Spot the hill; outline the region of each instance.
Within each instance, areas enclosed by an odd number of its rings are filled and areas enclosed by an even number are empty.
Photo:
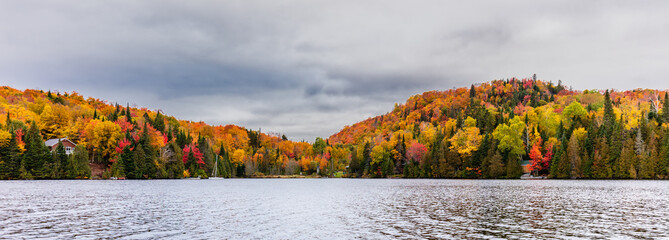
[[[0,114],[7,117],[0,125],[0,179],[125,178],[153,179],[160,178],[207,177],[215,168],[221,177],[260,177],[270,175],[309,175],[363,177],[482,178],[517,178],[524,173],[559,178],[636,179],[665,179],[669,177],[669,97],[666,91],[643,89],[625,91],[603,90],[570,90],[561,84],[531,79],[511,79],[493,81],[445,91],[432,91],[410,97],[404,104],[398,104],[387,114],[367,119],[344,129],[326,139],[318,138],[312,143],[290,141],[284,136],[264,133],[233,125],[215,126],[175,118],[159,111],[114,104],[90,97],[86,98],[75,92],[63,93],[29,89],[24,91],[0,86]],[[52,151],[44,145],[45,140],[65,137],[77,144],[71,155],[61,144]]]
[[[666,91],[639,89],[627,91],[591,90],[575,91],[567,89],[562,85],[533,79],[497,80],[468,87],[443,91],[432,91],[410,97],[404,104],[396,104],[391,112],[348,126],[328,139],[331,145],[350,146],[353,152],[351,166],[358,175],[379,176],[401,174],[407,177],[483,178],[518,178],[524,171],[539,175],[545,175],[555,178],[667,178],[667,169],[669,158],[669,139],[666,134],[669,118],[669,104]]]
[[[76,92],[62,93],[30,89],[23,91],[4,86],[0,88],[0,114],[7,117],[0,124],[0,179],[43,179],[103,177],[136,178],[177,178],[193,176],[205,176],[217,167],[219,174],[226,177],[235,176],[250,176],[260,174],[290,174],[299,173],[300,169],[295,159],[304,156],[311,144],[288,141],[285,136],[271,135],[233,125],[211,126],[204,123],[177,119],[157,111],[114,104],[90,97],[86,99]],[[64,137],[78,144],[71,156],[59,151],[52,153],[44,145],[44,140]],[[98,170],[99,176],[90,176],[90,167]],[[219,165],[214,167],[216,154],[220,156]]]

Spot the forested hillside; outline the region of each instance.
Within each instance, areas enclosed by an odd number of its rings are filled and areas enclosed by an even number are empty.
[[[642,89],[621,92],[610,90],[592,90],[576,91],[565,88],[560,82],[556,84],[534,79],[514,79],[498,80],[463,88],[444,91],[432,91],[410,97],[405,104],[396,105],[391,112],[347,127],[329,138],[329,143],[339,146],[345,146],[352,151],[350,170],[360,176],[383,176],[398,174],[409,177],[466,178],[518,178],[523,171],[521,164],[529,161],[528,169],[535,175],[545,175],[553,178],[642,179],[665,179],[668,175],[667,171],[669,156],[669,136],[667,132],[669,120],[669,102],[666,91]]]
[[[0,179],[123,178],[162,178],[205,177],[216,167],[221,177],[256,177],[268,175],[305,175],[367,177],[480,178],[518,178],[523,172],[523,166],[534,174],[555,178],[640,179],[666,179],[669,175],[669,99],[666,91],[640,89],[628,91],[596,90],[575,91],[551,82],[514,78],[489,82],[458,89],[425,92],[411,97],[403,104],[397,104],[391,112],[347,127],[327,139],[317,138],[313,143],[288,141],[285,136],[264,133],[232,125],[217,126],[177,119],[162,112],[110,103],[90,97],[86,99],[76,92],[64,93],[36,90],[21,91],[8,87],[0,87],[0,114],[7,117],[0,124]],[[44,141],[52,138],[67,138],[78,144],[73,154],[67,155],[61,144],[52,152],[44,145]]]
[[[296,160],[302,157],[313,158],[310,143],[288,141],[285,136],[267,134],[232,125],[222,126],[211,126],[203,123],[175,119],[160,112],[108,103],[94,98],[85,98],[76,92],[60,93],[38,90],[21,91],[8,87],[0,87],[0,112],[4,118],[0,125],[0,179],[38,179],[91,178],[91,170],[101,169],[97,177],[140,178],[159,178],[206,177],[216,166],[220,176],[254,176],[266,174],[299,174],[301,169]],[[67,138],[78,144],[71,156],[66,155],[62,145],[52,152],[44,145],[44,141],[52,138]],[[220,156],[218,166],[214,165],[216,155]]]

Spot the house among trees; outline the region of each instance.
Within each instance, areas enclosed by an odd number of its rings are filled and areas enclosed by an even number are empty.
[[[530,161],[531,160],[522,160],[521,162],[522,172],[523,174],[527,174],[532,172],[532,165]]]
[[[57,138],[55,139],[50,139],[45,142],[45,145],[52,151],[56,151],[59,142],[63,142],[62,143],[65,149],[65,153],[69,155],[73,153],[76,146],[76,144],[70,140],[66,138]]]

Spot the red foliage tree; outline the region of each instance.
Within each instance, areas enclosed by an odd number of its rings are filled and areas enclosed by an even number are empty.
[[[541,143],[543,142],[539,139],[533,146],[529,154],[531,166],[531,170],[539,172],[540,171],[549,169],[553,154],[553,147],[551,143],[545,149],[545,154],[542,154],[541,149]]]
[[[25,134],[21,128],[19,128],[15,130],[15,134],[16,140],[18,145],[25,145],[25,143],[23,141],[23,137]]]
[[[120,139],[118,146],[115,148],[116,152],[120,154],[123,150],[123,149],[131,144],[129,140],[125,138],[121,140]]]
[[[183,150],[183,156],[182,160],[184,164],[186,164],[188,160],[189,154],[192,150],[193,154],[193,155],[198,165],[202,168],[202,165],[204,165],[204,156],[199,150],[196,146],[190,145],[191,146],[186,146]]]
[[[422,144],[417,142],[413,142],[407,150],[406,155],[406,157],[410,160],[417,161],[421,161],[423,157],[427,151],[427,148]]]
[[[541,139],[538,139],[538,140],[532,147],[529,153],[531,168],[532,171],[539,171],[543,169],[543,165],[544,159],[543,155],[541,152]]]

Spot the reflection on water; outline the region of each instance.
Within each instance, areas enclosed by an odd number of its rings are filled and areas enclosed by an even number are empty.
[[[435,239],[474,238],[650,238],[669,237],[669,181],[539,181],[359,179],[226,179],[220,180],[87,181],[0,181],[0,238],[72,238],[183,239],[349,239],[353,238],[376,239],[399,238],[404,239],[427,238]]]

